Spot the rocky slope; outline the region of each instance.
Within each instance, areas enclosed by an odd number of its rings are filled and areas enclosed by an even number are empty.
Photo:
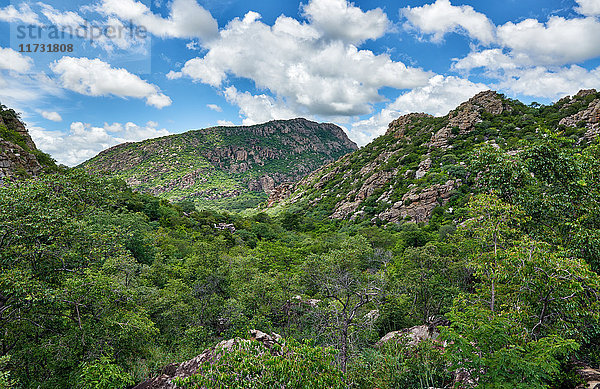
[[[273,121],[259,125],[240,127],[215,127],[133,143],[125,143],[106,150],[81,165],[90,171],[124,179],[132,188],[174,201],[193,200],[201,206],[212,206],[230,209],[241,209],[254,206],[268,197],[277,185],[288,182],[294,182],[325,164],[357,149],[356,145],[348,139],[342,129],[332,124],[321,124],[303,119]]]
[[[47,155],[37,149],[27,130],[16,112],[0,104],[0,180],[9,177],[23,177],[36,175],[45,170],[51,170],[56,168],[53,160]]]
[[[572,138],[579,144],[592,141],[600,131],[600,93],[594,90],[585,90],[572,97],[565,97],[552,106],[528,106],[492,91],[481,92],[442,118],[420,113],[405,115],[391,122],[386,133],[358,151],[345,156],[307,176],[295,185],[283,185],[273,191],[268,202],[271,213],[298,208],[334,219],[368,219],[374,222],[426,222],[436,213],[452,213],[454,205],[463,199],[473,181],[473,174],[466,169],[466,162],[474,148],[486,142],[501,150],[517,150],[521,141],[543,136],[544,130],[550,129]]]

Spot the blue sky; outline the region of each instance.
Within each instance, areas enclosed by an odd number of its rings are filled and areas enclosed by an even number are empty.
[[[360,146],[384,132],[389,122],[399,116],[414,111],[442,115],[481,90],[492,89],[528,103],[535,101],[546,104],[585,88],[600,88],[600,0],[550,0],[462,1],[456,0],[362,1],[330,0],[280,1],[194,0],[42,0],[0,0],[0,102],[21,112],[37,145],[63,164],[75,165],[116,144],[216,125],[250,124],[297,117],[340,124]],[[34,52],[33,45],[50,44],[52,52]],[[70,32],[59,37],[50,35],[51,29]]]

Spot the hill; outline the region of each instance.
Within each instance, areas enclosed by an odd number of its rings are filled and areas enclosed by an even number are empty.
[[[269,200],[270,212],[275,213],[285,210],[303,209],[318,217],[329,217],[333,219],[369,220],[380,223],[408,221],[425,222],[438,215],[441,219],[453,219],[452,212],[462,205],[468,196],[481,182],[476,179],[490,166],[476,166],[473,152],[491,147],[506,158],[519,159],[517,155],[539,140],[554,136],[566,139],[565,149],[583,149],[592,142],[600,131],[600,93],[594,90],[583,90],[572,97],[566,97],[551,106],[527,105],[492,91],[481,92],[442,118],[418,113],[402,116],[390,123],[387,132],[356,152],[345,156],[309,175],[296,184],[277,187]]]
[[[342,129],[332,124],[321,124],[303,119],[279,120],[252,126],[213,127],[134,143],[126,143],[108,149],[81,165],[86,170],[125,180],[133,189],[175,201],[191,200],[202,207],[210,208],[239,209],[250,208],[265,200],[276,185],[287,182],[294,182],[323,165],[357,149],[356,145],[348,139]]]

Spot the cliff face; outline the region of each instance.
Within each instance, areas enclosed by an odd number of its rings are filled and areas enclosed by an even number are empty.
[[[484,142],[506,150],[517,150],[519,141],[542,136],[542,128],[562,130],[580,143],[589,141],[600,133],[600,93],[590,89],[561,100],[552,106],[540,107],[528,106],[492,91],[481,92],[459,106],[442,118],[420,113],[405,115],[391,122],[386,133],[358,151],[322,168],[307,176],[295,185],[286,185],[274,190],[268,203],[274,213],[293,204],[335,219],[368,219],[375,221],[398,223],[404,221],[427,222],[438,208],[442,212],[452,212],[452,202],[462,197],[469,189],[463,187],[470,178],[466,168],[466,163],[472,150]]]
[[[6,177],[25,176],[29,176],[36,175],[43,171],[48,163],[53,164],[49,157],[44,159],[44,154],[37,149],[27,130],[16,113],[12,110],[0,105],[0,180]]]
[[[251,126],[209,128],[135,143],[122,144],[104,151],[82,165],[85,169],[105,175],[124,179],[132,188],[176,201],[191,200],[207,206],[213,205],[230,209],[250,207],[267,198],[277,185],[288,182],[295,182],[303,176],[336,159],[341,156],[357,149],[356,145],[348,139],[342,129],[332,124],[321,124],[303,119],[273,121],[263,124]]]

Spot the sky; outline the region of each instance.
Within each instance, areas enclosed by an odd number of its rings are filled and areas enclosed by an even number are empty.
[[[429,0],[369,0],[350,2],[343,0],[266,1],[216,0],[41,0],[0,0],[0,103],[19,111],[38,147],[63,164],[73,167],[113,145],[218,125],[249,125],[276,119],[303,117],[316,121],[337,123],[360,146],[384,133],[390,121],[408,112],[425,112],[439,117],[480,91],[492,89],[523,102],[549,104],[581,89],[600,88],[600,0]]]

